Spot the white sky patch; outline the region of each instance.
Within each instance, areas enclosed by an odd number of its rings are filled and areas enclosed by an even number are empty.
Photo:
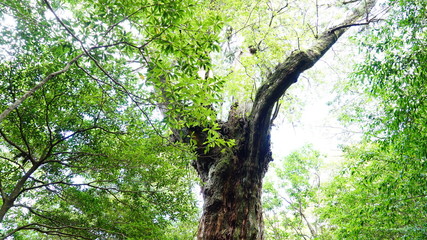
[[[73,15],[71,11],[64,10],[62,9],[57,9],[59,10],[55,10],[55,14],[61,18],[63,20],[65,19],[69,20],[73,18]],[[54,14],[50,11],[46,11],[45,13],[45,17],[49,20],[55,20],[56,22],[56,18]]]
[[[86,183],[86,179],[83,177],[78,175],[74,175],[76,176],[72,177],[71,182],[72,180],[73,184],[82,184]]]
[[[0,29],[8,29],[12,30],[12,29],[16,28],[17,24],[16,20],[12,16],[5,14],[4,13],[1,20],[0,18],[1,23],[0,24]],[[5,61],[13,61],[11,60],[14,58],[10,57],[9,51],[10,52],[10,46],[0,45],[0,60]]]
[[[72,131],[61,131],[61,135],[65,138],[69,137],[75,133]]]
[[[347,141],[345,133],[346,129],[342,128],[337,121],[331,114],[331,107],[327,105],[327,99],[326,97],[316,102],[309,102],[303,110],[300,121],[296,124],[288,123],[284,123],[278,126],[272,127],[272,149],[275,161],[280,161],[286,156],[307,144],[312,144],[314,148],[322,153],[327,155],[326,162],[339,160],[342,154],[339,145],[343,144]],[[330,93],[325,92],[325,95]]]
[[[11,16],[6,14],[3,15],[3,20],[1,24],[2,26],[7,27],[15,28],[17,24],[16,20]]]

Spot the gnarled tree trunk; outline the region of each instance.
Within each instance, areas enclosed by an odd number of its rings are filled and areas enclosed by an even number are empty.
[[[260,155],[256,156],[252,154],[251,147],[255,144],[260,144],[258,140],[250,137],[256,133],[251,132],[250,121],[231,115],[228,122],[222,125],[221,130],[225,138],[232,138],[236,140],[236,146],[223,152],[218,149],[214,149],[205,154],[201,149],[195,166],[203,182],[202,191],[204,200],[203,213],[199,226],[198,239],[214,240],[231,239],[262,239],[262,214],[261,201],[262,181],[263,177],[267,170],[268,161],[272,161],[269,141],[264,141]],[[252,142],[255,139],[257,143]]]
[[[249,117],[244,118],[231,109],[228,121],[222,124],[221,132],[225,139],[236,139],[236,146],[223,152],[219,149],[212,149],[206,154],[202,145],[205,140],[202,129],[192,129],[199,146],[198,158],[194,165],[202,181],[202,192],[204,200],[203,213],[200,221],[197,238],[201,240],[263,240],[262,208],[261,203],[262,180],[267,170],[268,164],[272,159],[270,145],[270,138],[271,118],[273,106],[291,85],[296,82],[300,74],[314,65],[350,26],[354,25],[360,19],[367,16],[375,3],[375,0],[367,0],[346,19],[340,24],[322,33],[313,46],[304,51],[295,51],[273,71],[259,88],[252,108]]]

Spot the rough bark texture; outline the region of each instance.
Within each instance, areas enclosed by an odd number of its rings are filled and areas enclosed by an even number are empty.
[[[218,149],[213,149],[205,154],[202,144],[199,144],[198,158],[194,165],[202,181],[202,192],[204,199],[203,213],[199,226],[197,238],[201,240],[263,240],[263,229],[261,200],[262,180],[267,170],[268,164],[272,159],[270,145],[270,138],[271,118],[273,106],[291,85],[296,82],[300,74],[314,65],[340,37],[350,25],[355,23],[372,9],[376,0],[368,0],[357,9],[345,21],[321,34],[313,46],[304,51],[294,51],[284,62],[280,63],[258,90],[252,109],[248,118],[243,118],[232,109],[228,121],[222,124],[222,134],[224,138],[236,139],[236,146],[223,152]],[[205,138],[201,129],[192,129],[198,143],[204,143]]]
[[[248,121],[234,115],[230,115],[229,121],[223,125],[221,130],[223,135],[227,138],[234,138],[237,143],[235,147],[224,152],[214,149],[206,154],[200,148],[198,161],[194,164],[203,182],[202,191],[204,199],[203,214],[200,224],[198,234],[198,239],[262,239],[262,214],[261,201],[262,179],[267,169],[267,164],[258,164],[261,162],[266,163],[271,160],[271,152],[268,144],[265,145],[266,154],[264,154],[265,159],[262,162],[257,159],[249,159],[249,147],[255,144],[247,141],[251,134]]]

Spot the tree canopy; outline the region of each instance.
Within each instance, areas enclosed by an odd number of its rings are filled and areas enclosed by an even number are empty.
[[[145,61],[143,51],[151,52],[152,61],[144,63],[161,68],[160,64],[155,63],[156,51],[163,46],[183,28],[181,37],[193,40],[192,34],[201,34],[208,43],[211,35],[190,28],[204,29],[201,25],[189,25],[192,2],[163,1],[155,3],[141,2],[139,6],[135,2],[85,1],[8,1],[1,3],[1,15],[6,22],[1,29],[1,106],[8,106],[22,99],[18,107],[6,115],[2,115],[0,133],[1,137],[0,184],[1,199],[0,222],[1,237],[13,236],[17,239],[33,239],[46,235],[64,237],[72,239],[93,239],[98,237],[149,239],[166,234],[167,226],[179,220],[185,222],[194,220],[196,212],[194,208],[195,201],[191,189],[193,175],[188,166],[193,156],[184,145],[172,144],[163,134],[165,125],[153,116],[156,102],[149,85],[142,81],[146,76],[142,74],[137,75],[134,63]],[[198,51],[188,47],[177,52],[188,54]],[[186,72],[195,71],[194,66]]]

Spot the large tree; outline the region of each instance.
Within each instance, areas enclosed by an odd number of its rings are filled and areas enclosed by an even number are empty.
[[[261,85],[256,91],[252,106],[247,111],[239,111],[240,103],[235,104],[230,110],[227,121],[222,123],[220,131],[224,139],[234,139],[236,145],[223,151],[216,147],[207,149],[201,144],[207,141],[202,128],[193,128],[195,138],[200,144],[197,160],[194,164],[202,181],[202,191],[204,199],[203,212],[198,231],[198,239],[263,239],[263,233],[261,199],[262,180],[267,170],[268,164],[272,159],[270,144],[270,130],[275,105],[291,85],[296,83],[300,74],[314,65],[349,27],[367,16],[376,1],[368,1],[361,4],[341,23],[319,34],[313,45],[305,50],[296,50],[292,52],[263,80]]]
[[[333,11],[349,10],[337,25],[319,23],[320,3],[311,3],[315,11],[309,11],[295,3],[283,3],[271,1],[208,1],[94,1],[52,1],[44,0],[37,4],[37,8],[29,8],[36,2],[2,3],[8,13],[18,19],[18,27],[27,28],[40,38],[33,40],[22,31],[21,41],[30,41],[29,47],[23,48],[21,53],[45,53],[50,51],[43,36],[59,35],[55,41],[62,52],[61,59],[49,58],[46,65],[51,61],[55,62],[56,68],[46,68],[36,74],[37,83],[30,80],[31,90],[20,96],[22,85],[17,94],[4,100],[9,107],[0,115],[1,124],[11,124],[13,116],[19,114],[19,106],[30,97],[60,75],[71,76],[78,73],[98,84],[107,97],[114,97],[117,91],[124,94],[120,107],[115,108],[116,114],[121,114],[126,109],[136,108],[150,130],[161,136],[170,135],[169,141],[193,144],[197,157],[193,164],[200,178],[204,203],[198,231],[197,239],[263,239],[263,230],[261,200],[262,181],[272,157],[270,146],[270,130],[278,109],[278,103],[289,87],[297,81],[301,73],[310,68],[324,55],[351,26],[367,24],[375,18],[370,13],[376,0],[351,1],[332,7]],[[255,80],[248,86],[249,81],[241,81],[237,88],[252,89],[253,99],[238,93],[228,102],[224,88],[232,89],[229,78],[238,76],[242,69],[229,71],[227,76],[221,77],[221,69],[215,68],[215,61],[221,60],[228,64],[251,60],[242,58],[242,54],[257,56],[257,60],[250,64],[242,64],[247,76]],[[303,16],[301,29],[293,29],[289,16],[279,16],[288,9],[298,11]],[[96,122],[97,118],[92,115],[114,120],[118,117],[93,113],[80,116],[83,120],[96,121],[88,127],[103,130]],[[140,83],[129,81],[132,71],[119,67],[134,62],[139,70]],[[69,131],[78,135],[86,128],[78,128],[74,125],[61,131],[59,137],[65,140],[69,138]],[[40,157],[29,158],[32,169],[42,165],[46,159],[42,150]],[[224,38],[223,58],[210,54],[221,49],[218,40]],[[26,141],[16,144],[8,143],[19,151],[32,154],[25,150]],[[229,105],[227,119],[217,119],[222,107]],[[153,124],[154,120],[160,118],[171,131],[166,131]],[[155,106],[160,111],[150,115],[144,108],[145,104]],[[116,132],[134,125],[120,122]],[[139,96],[135,84],[139,84],[146,96]],[[53,139],[52,131],[47,126],[48,139]],[[246,44],[248,51],[235,51]],[[53,26],[54,32],[47,32],[45,26]],[[292,41],[285,34],[295,36],[296,41]],[[246,42],[241,46],[237,46],[240,40]],[[63,82],[71,82],[65,76]],[[290,44],[296,45],[291,52]],[[229,24],[224,30],[224,21]],[[249,30],[249,34],[240,34]],[[249,10],[242,10],[245,5]],[[309,47],[302,47],[305,42]],[[306,19],[308,15],[315,18]]]

